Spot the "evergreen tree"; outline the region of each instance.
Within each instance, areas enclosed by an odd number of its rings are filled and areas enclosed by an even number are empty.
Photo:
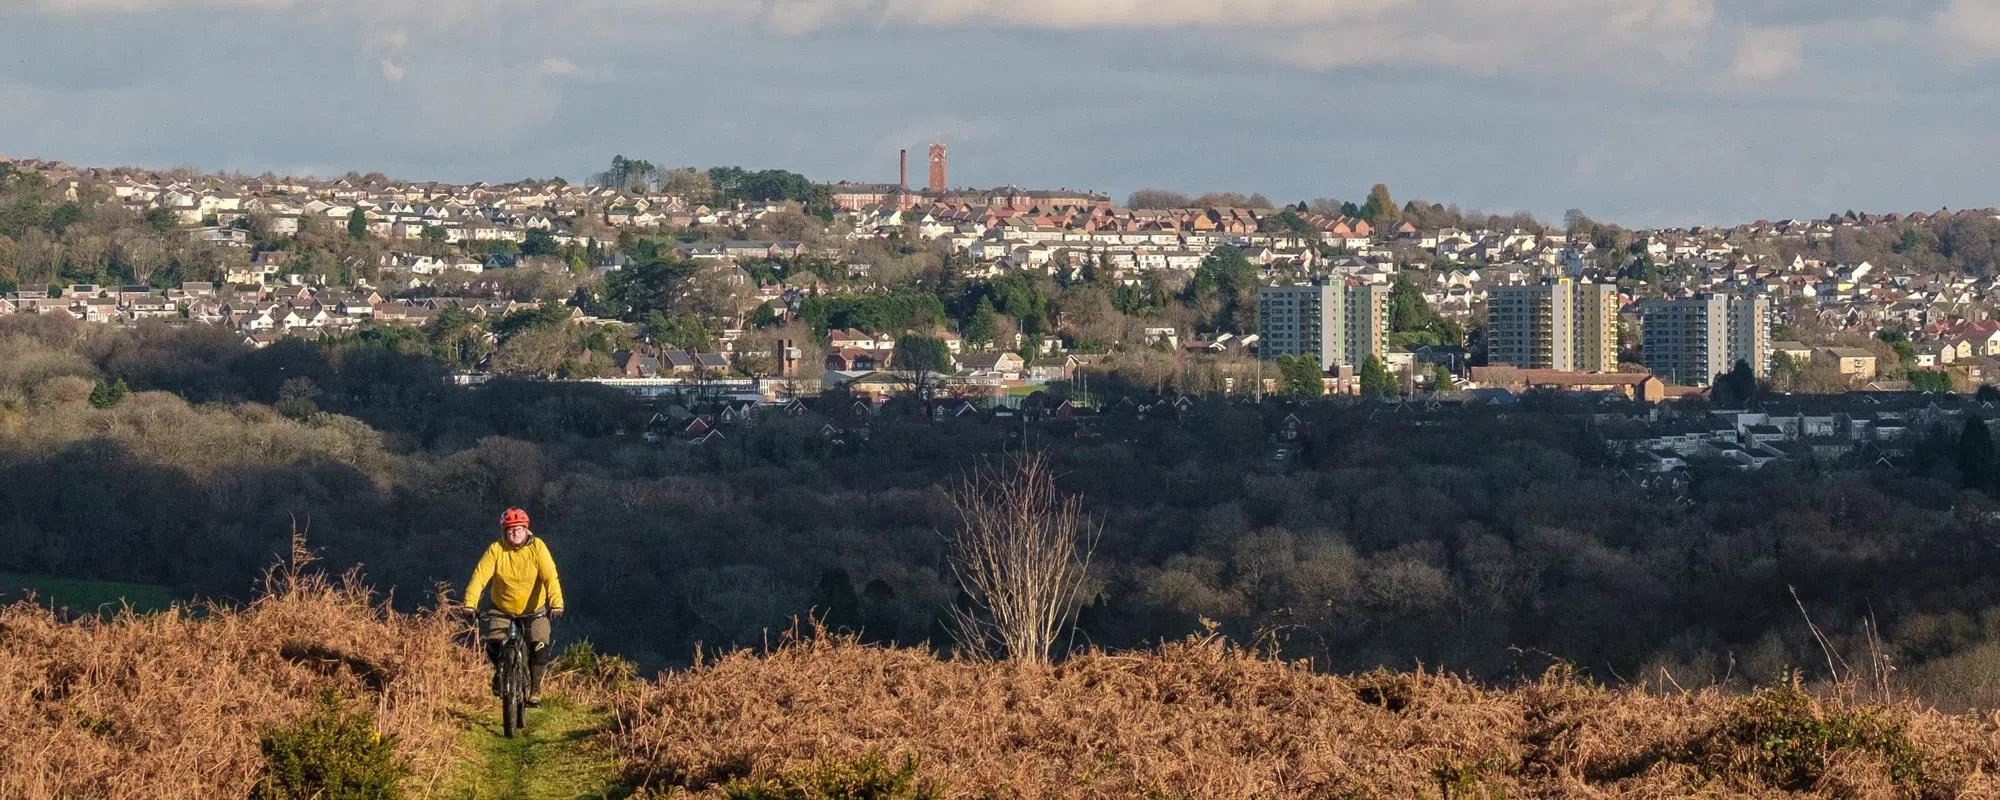
[[[107,409],[117,405],[129,397],[131,393],[129,387],[123,379],[119,378],[114,382],[107,382],[101,379],[96,382],[89,396],[89,403],[94,407],[100,409]]]
[[[1738,408],[1748,406],[1755,398],[1758,384],[1752,369],[1746,360],[1738,359],[1731,371],[1716,376],[1711,389],[1711,396],[1717,406],[1728,408]]]
[[[1958,464],[1963,484],[1967,488],[1991,491],[1994,486],[1994,446],[1989,429],[1984,421],[1974,417],[1966,423],[1959,438],[1958,447]]]
[[[1400,273],[1395,276],[1388,301],[1389,325],[1391,332],[1402,333],[1420,330],[1428,326],[1432,312],[1420,291],[1405,273]]]
[[[992,303],[990,298],[982,297],[966,328],[964,337],[967,342],[985,345],[992,344],[997,335],[998,314]]]
[[[891,362],[894,369],[906,371],[927,371],[939,373],[951,373],[952,361],[949,350],[943,341],[934,337],[912,334],[899,337],[892,354]]]
[[[1360,389],[1363,395],[1377,397],[1391,397],[1399,394],[1399,387],[1380,356],[1370,355],[1362,364],[1359,374]]]
[[[1321,396],[1324,391],[1323,374],[1315,360],[1309,356],[1280,356],[1276,362],[1279,372],[1279,383],[1280,391],[1285,394],[1301,396]]]
[[[964,293],[964,289],[959,274],[959,266],[952,256],[946,255],[940,265],[935,295],[939,303],[948,313],[956,307],[962,309],[959,303]]]
[[[347,222],[347,231],[350,237],[356,239],[364,239],[368,237],[367,226],[368,222],[365,214],[362,210],[357,208],[350,213]]]
[[[1256,309],[1259,274],[1257,267],[1249,261],[1240,249],[1226,245],[1217,248],[1206,258],[1183,290],[1182,302],[1197,309],[1210,300],[1219,305],[1213,318],[1203,320],[1209,327],[1238,334],[1254,331],[1256,327]]]
[[[1449,368],[1442,364],[1434,364],[1432,388],[1434,392],[1448,391],[1454,388],[1453,376]]]
[[[810,599],[810,608],[819,614],[821,623],[829,630],[849,629],[861,625],[861,601],[848,573],[839,567],[823,570]]]
[[[1950,374],[1942,370],[1924,369],[1912,369],[1906,375],[1914,390],[1935,393],[1949,393],[1953,391],[1953,386]]]
[[[1365,203],[1360,208],[1362,218],[1374,222],[1395,222],[1401,219],[1401,210],[1394,202],[1386,185],[1378,183],[1372,187]]]

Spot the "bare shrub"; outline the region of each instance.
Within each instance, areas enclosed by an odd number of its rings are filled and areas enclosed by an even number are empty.
[[[979,466],[959,483],[952,498],[960,523],[950,540],[953,572],[972,605],[952,609],[959,644],[974,655],[985,654],[996,644],[1010,659],[1046,665],[1058,636],[1077,611],[1079,595],[1099,533],[1082,514],[1080,497],[1063,497],[1056,488],[1053,463],[1045,453],[1034,452]]]

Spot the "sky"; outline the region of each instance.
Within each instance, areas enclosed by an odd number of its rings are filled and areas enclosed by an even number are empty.
[[[1095,189],[1122,200],[1133,189],[1260,192],[1282,203],[1322,197],[1360,201],[1374,182],[1387,183],[1397,201],[1420,199],[1489,212],[1529,211],[1554,222],[1569,208],[1628,225],[1720,224],[1844,212],[2000,206],[2000,0],[917,0],[0,0],[0,153],[90,165],[132,165],[328,176],[354,170],[410,179],[506,181],[556,175],[582,181],[618,154],[671,166],[787,168],[821,180],[894,181],[898,148],[911,149],[913,183],[923,183],[928,144],[949,146],[953,186]]]

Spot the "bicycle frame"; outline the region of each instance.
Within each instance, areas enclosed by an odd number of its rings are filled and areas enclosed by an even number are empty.
[[[507,619],[508,623],[506,636],[502,639],[503,657],[497,668],[502,674],[501,695],[503,735],[510,738],[525,725],[525,702],[531,691],[529,639],[526,629],[533,621],[548,615],[546,609],[529,615],[512,615],[490,610],[480,612],[481,620]]]

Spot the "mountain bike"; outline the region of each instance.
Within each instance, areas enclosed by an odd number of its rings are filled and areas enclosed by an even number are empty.
[[[503,656],[498,666],[503,734],[509,739],[525,727],[524,713],[531,688],[529,639],[527,635],[527,625],[547,614],[546,610],[523,616],[514,616],[491,610],[481,612],[482,619],[506,619],[509,623],[506,637],[502,640]]]

